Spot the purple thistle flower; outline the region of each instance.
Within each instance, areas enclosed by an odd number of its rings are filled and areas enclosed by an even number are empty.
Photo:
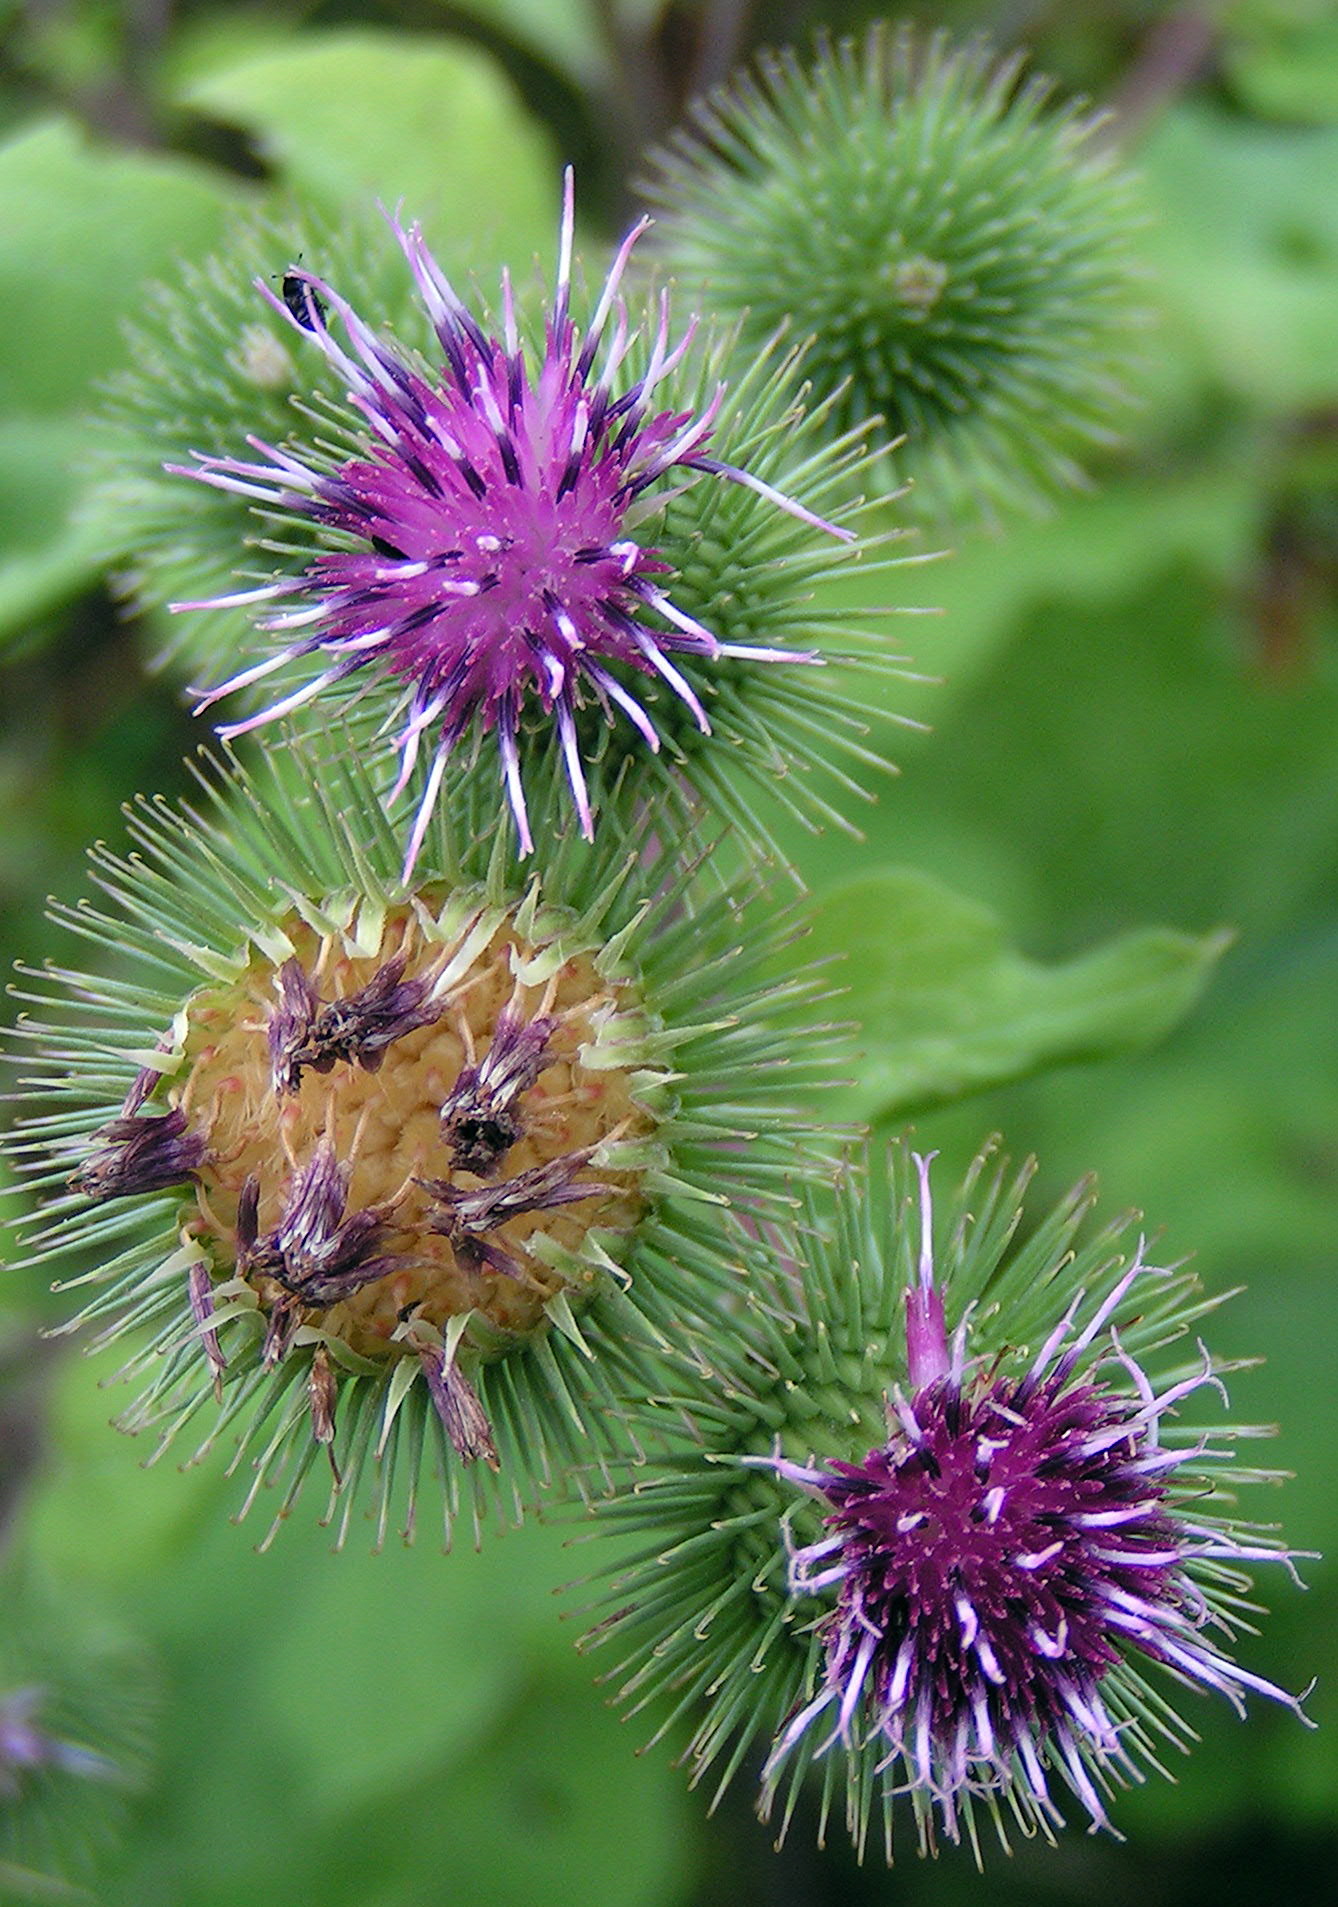
[[[633,534],[648,492],[670,473],[701,473],[744,485],[806,523],[851,538],[761,479],[704,453],[725,392],[722,385],[700,413],[653,409],[654,393],[685,356],[695,326],[671,349],[666,294],[643,373],[621,390],[615,384],[632,342],[618,286],[646,218],[622,242],[584,334],[569,315],[574,186],[567,170],[555,288],[538,363],[531,364],[521,343],[509,278],[504,277],[502,336],[487,334],[431,258],[418,225],[394,228],[439,341],[445,364],[433,379],[396,354],[329,284],[294,267],[280,297],[260,279],[257,287],[299,336],[325,353],[373,436],[370,446],[336,467],[251,438],[263,462],[194,454],[198,465],[166,468],[311,521],[340,539],[298,576],[172,608],[179,610],[281,604],[260,626],[283,641],[276,653],[239,671],[202,698],[201,710],[311,654],[327,658],[323,670],[256,714],[219,729],[227,739],[280,717],[363,669],[380,670],[403,686],[396,797],[411,778],[425,735],[434,749],[405,854],[406,877],[418,854],[452,752],[471,724],[496,733],[503,778],[523,854],[532,851],[518,741],[527,706],[553,717],[574,806],[587,839],[595,826],[576,719],[593,701],[609,721],[620,710],[654,752],[661,736],[630,684],[658,676],[709,734],[707,713],[672,657],[813,662],[811,654],[720,641],[660,586],[671,566]],[[335,341],[326,309],[341,323],[348,348]]]
[[[0,1698],[0,1799],[13,1800],[19,1795],[24,1775],[31,1770],[56,1769],[98,1779],[118,1779],[118,1771],[112,1762],[91,1750],[48,1733],[38,1725],[37,1716],[48,1692],[40,1687],[26,1687]]]
[[[433,976],[425,975],[404,981],[405,955],[400,953],[387,960],[363,987],[344,997],[322,1004],[313,982],[296,958],[285,961],[279,971],[280,999],[270,1015],[268,1035],[275,1090],[283,1094],[297,1091],[304,1068],[327,1075],[339,1061],[354,1063],[373,1073],[381,1067],[387,1048],[404,1035],[435,1023],[442,1013],[441,1003],[431,1000]]]
[[[70,1178],[70,1186],[93,1200],[138,1195],[195,1181],[208,1149],[204,1135],[191,1129],[185,1112],[176,1106],[160,1115],[144,1115],[135,1109],[107,1123],[97,1136],[105,1142]],[[141,1106],[149,1088],[142,1086],[142,1073],[127,1094],[127,1105]]]
[[[1111,1773],[1135,1770],[1120,1704],[1109,1705],[1103,1679],[1129,1655],[1159,1663],[1183,1683],[1220,1692],[1240,1711],[1249,1690],[1299,1710],[1296,1697],[1233,1663],[1208,1632],[1226,1626],[1189,1571],[1292,1559],[1274,1544],[1244,1542],[1212,1519],[1197,1520],[1173,1494],[1178,1471],[1211,1453],[1203,1442],[1165,1447],[1159,1434],[1182,1400],[1215,1378],[1210,1364],[1159,1391],[1121,1346],[1110,1321],[1138,1280],[1162,1276],[1138,1256],[1080,1329],[1081,1293],[1020,1378],[971,1366],[965,1354],[966,1318],[948,1343],[931,1257],[929,1160],[918,1158],[923,1240],[918,1279],[907,1295],[909,1394],[891,1393],[888,1440],[859,1462],[797,1464],[782,1457],[744,1459],[787,1477],[825,1505],[825,1535],[790,1552],[790,1593],[838,1597],[824,1629],[825,1671],[821,1688],[789,1721],[769,1758],[764,1779],[769,1800],[788,1758],[822,1716],[833,1723],[817,1754],[839,1739],[850,1749],[872,1747],[884,1769],[900,1764],[906,1790],[936,1805],[946,1834],[955,1841],[973,1800],[1013,1794],[1043,1823],[1062,1819],[1047,1787],[1047,1767],[1059,1773],[1097,1826],[1109,1826],[1099,1789]],[[1130,1387],[1112,1388],[1099,1373],[1119,1365]]]

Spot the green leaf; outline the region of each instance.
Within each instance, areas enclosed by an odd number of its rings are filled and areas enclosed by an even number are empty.
[[[145,280],[169,272],[174,256],[207,250],[217,239],[227,211],[239,198],[236,186],[190,162],[96,145],[65,119],[49,119],[31,127],[0,149],[0,201],[6,208],[0,231],[0,308],[5,314],[5,351],[0,363],[0,408],[13,414],[49,414],[85,404],[95,380],[120,365],[126,354],[119,321],[136,310]]]
[[[30,128],[0,149],[0,200],[7,208],[0,229],[0,306],[6,318],[6,344],[0,371],[0,637],[17,630],[80,590],[97,574],[104,551],[96,529],[76,516],[86,467],[87,435],[76,414],[90,404],[96,380],[121,365],[126,353],[120,322],[137,309],[146,279],[168,273],[176,256],[214,243],[237,188],[187,162],[97,146],[66,120],[50,119]]]
[[[1159,211],[1147,241],[1165,301],[1186,342],[1210,374],[1245,396],[1269,404],[1302,405],[1331,401],[1338,389],[1338,361],[1332,345],[1338,321],[1338,128],[1280,128],[1255,125],[1197,105],[1183,105],[1166,115],[1140,155]]]
[[[1253,112],[1263,118],[1331,125],[1338,117],[1338,17],[1333,16],[1332,0],[1294,0],[1269,17],[1231,21],[1224,50],[1224,64],[1230,80]]]
[[[860,686],[867,703],[940,723],[948,706],[967,691],[1038,603],[1057,602],[1077,608],[1127,599],[1132,590],[1182,562],[1227,585],[1253,551],[1261,512],[1259,472],[1246,461],[1223,468],[1202,468],[1164,480],[1143,472],[1087,495],[1068,498],[1044,519],[1016,521],[1004,537],[989,532],[966,536],[950,551],[937,546],[938,561],[913,563],[889,570],[850,566],[819,590],[822,608],[835,615],[890,602],[913,613],[889,625],[889,634],[925,675],[921,680],[872,676]],[[896,527],[895,512],[888,510],[887,527]]]
[[[113,1594],[153,1570],[166,1571],[191,1549],[200,1532],[226,1516],[225,1484],[213,1473],[165,1460],[147,1472],[143,1466],[153,1453],[150,1439],[133,1440],[111,1428],[111,1419],[128,1401],[128,1392],[114,1380],[120,1358],[104,1351],[91,1366],[85,1355],[67,1355],[51,1404],[42,1488],[31,1505],[27,1535],[31,1550],[57,1579],[98,1584]]]
[[[292,1572],[294,1599],[257,1640],[252,1663],[285,1755],[304,1771],[305,1807],[313,1814],[337,1821],[351,1805],[416,1780],[424,1766],[470,1756],[497,1716],[516,1700],[524,1681],[525,1631],[553,1621],[551,1582],[563,1570],[557,1540],[547,1531],[537,1541],[441,1557],[438,1530],[429,1527],[412,1554],[395,1547],[389,1554],[330,1557],[328,1537],[306,1537],[300,1562],[265,1559],[264,1571]],[[330,1708],[362,1718],[357,1730],[332,1732],[329,1727]],[[366,1612],[379,1606],[391,1614],[398,1647]],[[313,1658],[323,1660],[321,1702],[309,1700]],[[450,1675],[424,1673],[431,1664],[448,1662]]]
[[[405,215],[422,220],[430,238],[458,255],[467,237],[470,259],[482,268],[505,256],[519,272],[537,250],[548,258],[555,245],[558,187],[547,146],[496,63],[480,50],[453,42],[367,31],[304,34],[283,49],[258,54],[187,87],[184,104],[250,132],[289,189],[309,195],[330,213],[349,203],[404,203]]]
[[[423,1881],[428,1874],[449,1876],[448,1897],[478,1907],[512,1907],[520,1901],[580,1901],[583,1907],[659,1907],[688,1893],[694,1838],[690,1824],[698,1810],[682,1774],[661,1756],[636,1757],[637,1738],[606,1709],[589,1685],[589,1666],[571,1662],[563,1672],[528,1677],[518,1699],[468,1755],[447,1767],[423,1768],[419,1781],[395,1797],[395,1805],[366,1808],[336,1824],[325,1839],[325,1862],[310,1875],[311,1899],[356,1901],[359,1907],[395,1907],[442,1897]]]
[[[600,80],[607,71],[594,0],[519,0],[459,0],[447,10],[472,16],[550,62],[554,67],[586,86]]]
[[[61,417],[0,419],[0,641],[78,592],[98,576],[105,548],[102,533],[91,523],[78,519],[74,509],[80,493],[80,457],[86,447],[87,431],[80,420]]]
[[[1068,962],[1046,966],[1009,947],[997,916],[919,871],[898,867],[844,883],[821,898],[813,938],[815,954],[847,956],[835,973],[849,988],[844,1003],[860,1025],[863,1059],[856,1084],[843,1096],[842,1112],[863,1120],[888,1120],[942,1104],[1052,1066],[1139,1049],[1162,1038],[1197,1000],[1226,944],[1226,935],[1195,937],[1161,929],[1133,931]]]

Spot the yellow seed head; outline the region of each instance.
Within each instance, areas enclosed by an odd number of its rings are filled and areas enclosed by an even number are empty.
[[[627,1068],[590,1062],[607,1057],[611,1021],[632,1045],[646,1022],[630,982],[604,977],[588,952],[558,959],[554,942],[524,938],[511,913],[461,970],[458,942],[441,943],[420,895],[419,907],[390,910],[375,951],[367,955],[341,934],[321,935],[296,916],[283,923],[286,936],[324,1004],[349,999],[399,955],[404,983],[447,977],[438,1018],[391,1041],[375,1069],[341,1058],[326,1071],[305,1066],[290,1092],[276,1086],[268,1033],[281,989],[280,962],[256,955],[237,981],[199,991],[185,1010],[184,1060],[167,1097],[207,1131],[208,1149],[188,1230],[204,1246],[216,1276],[236,1276],[238,1203],[249,1178],[259,1184],[258,1225],[262,1237],[280,1224],[296,1178],[325,1140],[348,1173],[347,1213],[380,1209],[387,1227],[377,1253],[394,1257],[397,1267],[327,1308],[303,1307],[303,1324],[364,1358],[383,1359],[402,1350],[395,1334],[409,1315],[444,1331],[451,1319],[473,1312],[505,1340],[543,1327],[545,1304],[562,1290],[574,1304],[593,1291],[598,1273],[583,1264],[574,1288],[567,1257],[559,1271],[535,1252],[538,1235],[575,1254],[592,1228],[617,1235],[631,1231],[645,1206],[638,1171],[600,1164],[577,1173],[593,1187],[589,1199],[511,1215],[489,1236],[516,1265],[515,1276],[471,1262],[431,1223],[438,1206],[423,1181],[446,1181],[466,1192],[486,1181],[456,1164],[440,1112],[463,1070],[485,1058],[503,1011],[524,1023],[552,1020],[543,1069],[515,1104],[518,1135],[487,1182],[493,1184],[613,1140],[644,1138],[656,1125]],[[273,1278],[242,1271],[265,1312],[287,1295]]]

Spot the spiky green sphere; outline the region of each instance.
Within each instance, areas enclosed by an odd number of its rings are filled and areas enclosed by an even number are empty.
[[[1295,1698],[1229,1659],[1253,1565],[1291,1561],[1274,1531],[1237,1520],[1235,1486],[1269,1479],[1236,1460],[1232,1440],[1262,1434],[1250,1427],[1191,1428],[1227,1366],[1183,1342],[1213,1303],[1185,1270],[1150,1266],[1129,1215],[1094,1230],[1092,1184],[1081,1184],[1049,1214],[1023,1221],[1029,1176],[983,1154],[955,1194],[932,1207],[928,1162],[897,1151],[837,1183],[835,1199],[780,1239],[764,1230],[748,1263],[738,1328],[700,1341],[660,1419],[681,1426],[671,1451],[640,1465],[597,1515],[623,1548],[592,1643],[610,1651],[615,1699],[687,1741],[683,1759],[722,1790],[759,1747],[766,1753],[760,1809],[786,1829],[802,1784],[812,1774],[823,1821],[842,1814],[858,1851],[872,1829],[892,1858],[894,1816],[904,1801],[922,1853],[944,1839],[981,1849],[982,1833],[1052,1836],[1070,1806],[1107,1828],[1107,1799],[1193,1737],[1168,1697],[1168,1683],[1221,1693],[1240,1711],[1246,1691],[1298,1707]]]
[[[812,65],[787,52],[763,56],[756,69],[696,105],[687,128],[660,154],[646,191],[664,211],[658,249],[691,298],[713,311],[742,317],[744,344],[755,347],[783,325],[802,346],[802,370],[846,425],[881,416],[888,442],[905,435],[895,466],[914,478],[921,501],[937,511],[1011,503],[1078,482],[1082,454],[1111,440],[1136,325],[1129,182],[1095,135],[1098,121],[1073,106],[1050,106],[1048,81],[1020,78],[1020,58],[1000,61],[979,41],[963,47],[879,25],[861,43],[822,44]]]
[[[829,1062],[828,1039],[772,1024],[773,1003],[809,983],[775,984],[775,963],[788,930],[770,905],[758,921],[738,885],[726,892],[650,829],[606,826],[593,849],[562,829],[555,784],[535,780],[537,855],[520,865],[509,851],[489,776],[465,777],[438,813],[412,881],[357,753],[288,740],[256,773],[232,765],[203,772],[204,810],[142,801],[129,812],[134,851],[91,853],[106,903],[55,915],[97,949],[88,973],[46,968],[17,1033],[35,1049],[14,1149],[38,1207],[31,1254],[80,1291],[94,1345],[123,1342],[138,1398],[120,1421],[177,1446],[232,1444],[283,1517],[316,1460],[332,1474],[331,1516],[370,1496],[379,1533],[395,1515],[412,1531],[420,1471],[443,1473],[448,1534],[462,1495],[479,1515],[490,1493],[516,1514],[543,1486],[620,1448],[619,1401],[652,1391],[658,1350],[726,1301],[736,1248],[725,1211],[783,1214],[794,1174],[828,1168],[793,1090]]]

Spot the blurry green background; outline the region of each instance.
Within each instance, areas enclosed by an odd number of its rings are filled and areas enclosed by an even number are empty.
[[[1267,1360],[1233,1386],[1239,1416],[1283,1425],[1275,1451],[1297,1480],[1251,1513],[1282,1516],[1298,1547],[1338,1551],[1338,630],[1338,10],[1327,0],[1166,7],[1127,0],[961,0],[914,13],[1029,48],[1041,70],[1116,110],[1115,130],[1144,175],[1151,305],[1140,422],[1087,496],[991,535],[941,536],[953,555],[896,577],[899,598],[946,613],[907,621],[902,640],[931,681],[887,693],[934,732],[895,740],[903,772],[869,813],[864,843],[791,841],[819,901],[818,942],[856,950],[849,975],[870,1058],[846,1110],[917,1130],[959,1166],[992,1128],[1040,1158],[1047,1193],[1095,1167],[1111,1204],[1137,1203],[1215,1290],[1247,1286],[1215,1323],[1214,1347]],[[164,1690],[155,1772],[95,1885],[108,1907],[424,1907],[437,1902],[713,1907],[735,1904],[1325,1900],[1338,1859],[1338,1572],[1307,1563],[1305,1596],[1280,1583],[1249,1667],[1295,1688],[1315,1676],[1316,1735],[1261,1707],[1242,1728],[1222,1705],[1190,1701],[1205,1742],[1176,1776],[1123,1799],[1124,1844],[1071,1832],[1058,1850],[1024,1847],[981,1880],[963,1855],[860,1872],[801,1820],[781,1857],[751,1817],[746,1779],[711,1821],[678,1772],[605,1711],[572,1647],[580,1596],[552,1597],[588,1565],[562,1528],[527,1527],[472,1554],[330,1552],[305,1512],[264,1557],[227,1519],[241,1492],[214,1474],[139,1469],[84,1361],[28,1349],[53,1300],[12,1274],[0,1299],[0,1493],[11,1559],[48,1572],[157,1652]],[[159,636],[122,618],[99,574],[109,527],[82,514],[89,406],[126,354],[120,327],[150,282],[213,248],[234,209],[305,196],[327,211],[399,197],[490,286],[499,263],[551,254],[558,164],[575,161],[591,260],[627,216],[642,149],[755,45],[859,26],[875,8],[800,0],[396,0],[259,6],[0,2],[0,943],[7,961],[60,952],[40,916],[44,894],[82,889],[81,853],[136,789],[182,786],[181,754],[199,739],[168,680],[147,673]],[[1137,989],[1136,959],[1112,974],[1091,950],[1149,925],[1234,937],[1200,1003],[1152,1050],[1122,1050],[1120,987]],[[976,989],[974,1022],[945,1025],[930,978],[953,965]],[[975,1095],[934,1110],[952,1067]]]

